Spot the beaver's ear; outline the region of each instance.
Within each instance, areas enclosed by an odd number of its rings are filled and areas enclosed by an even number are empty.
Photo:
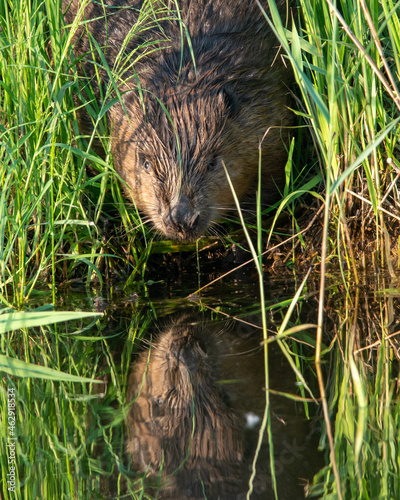
[[[233,118],[234,117],[238,114],[239,110],[239,100],[235,92],[230,89],[231,88],[225,87],[222,91],[225,107],[227,111],[229,116]]]

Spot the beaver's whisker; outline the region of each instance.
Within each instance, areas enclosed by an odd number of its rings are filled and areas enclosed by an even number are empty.
[[[240,221],[236,216],[236,218],[233,216],[229,216],[225,214],[222,220],[222,221],[227,222],[240,223]]]
[[[223,237],[226,232],[225,228],[219,223],[217,222],[213,222],[212,226],[209,228],[210,232],[212,231],[216,237],[223,241]]]
[[[218,231],[216,227],[213,225],[208,228],[208,232],[209,232],[211,236],[219,237],[220,236]]]

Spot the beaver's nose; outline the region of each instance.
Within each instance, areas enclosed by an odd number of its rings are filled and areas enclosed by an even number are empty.
[[[195,230],[200,218],[199,212],[194,209],[189,199],[185,197],[181,197],[175,205],[171,207],[164,221],[167,228],[175,232],[182,234],[190,233],[191,231]]]

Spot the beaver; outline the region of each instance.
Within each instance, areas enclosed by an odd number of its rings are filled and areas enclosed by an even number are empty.
[[[182,313],[172,318],[135,360],[128,380],[127,397],[128,405],[126,450],[131,457],[133,470],[142,474],[147,493],[160,499],[211,500],[241,500],[246,498],[254,453],[257,446],[259,428],[265,408],[264,361],[260,330],[243,323],[238,325],[228,323],[212,324],[191,313]],[[298,477],[312,477],[312,468],[308,456],[313,444],[317,449],[317,443],[307,443],[308,423],[295,412],[302,411],[287,400],[271,396],[273,418],[274,452],[279,498],[305,498]],[[253,500],[273,498],[271,481],[267,471],[269,462],[268,445],[264,442],[259,457],[258,472],[254,484]],[[295,379],[288,364],[279,350],[270,356],[270,368],[278,390],[294,391]]]
[[[230,406],[227,393],[222,384],[218,384],[218,368],[209,352],[207,337],[210,333],[210,329],[200,324],[192,324],[185,315],[176,323],[164,330],[148,351],[144,351],[135,363],[128,382],[127,401],[134,401],[127,418],[128,435],[127,452],[131,455],[134,470],[148,473],[147,485],[150,489],[161,488],[156,498],[181,498],[192,499],[209,498],[234,499],[240,483],[240,466],[243,457],[244,433],[238,413]]]
[[[277,55],[277,42],[256,1],[238,0],[229,3],[222,0],[180,0],[176,1],[102,0],[84,3],[80,0],[63,0],[66,21],[75,31],[73,38],[79,73],[89,78],[99,109],[106,110],[115,169],[123,180],[125,193],[135,204],[155,230],[175,241],[192,241],[202,236],[208,231],[218,233],[217,221],[236,207],[224,166],[228,173],[238,198],[245,205],[255,199],[260,159],[259,148],[261,143],[262,203],[270,204],[283,181],[287,150],[288,127],[293,124],[293,114],[289,108],[289,89],[292,75]],[[91,135],[93,110],[80,114],[81,133]],[[277,0],[278,9],[283,13],[291,0]],[[101,150],[101,144],[94,142],[94,149]],[[77,16],[81,24],[73,23]]]

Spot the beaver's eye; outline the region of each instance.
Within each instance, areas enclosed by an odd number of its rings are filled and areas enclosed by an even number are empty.
[[[157,396],[152,402],[152,419],[161,418],[166,414],[167,409],[161,396]]]
[[[215,168],[217,164],[217,160],[215,158],[213,159],[212,159],[208,162],[207,167],[210,171],[211,170]]]
[[[138,156],[138,160],[139,164],[146,172],[150,172],[152,168],[152,163],[143,153],[139,152]]]

